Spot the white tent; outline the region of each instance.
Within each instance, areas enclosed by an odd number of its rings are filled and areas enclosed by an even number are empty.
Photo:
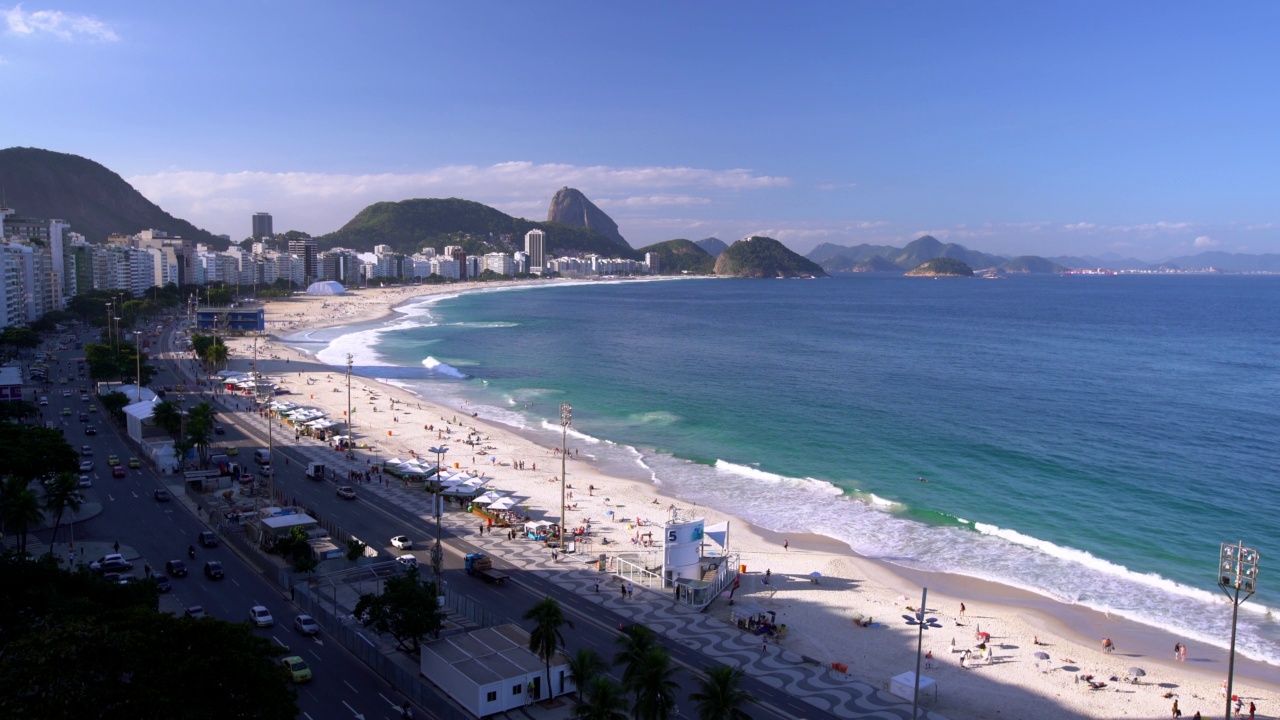
[[[504,497],[488,505],[490,510],[509,510],[517,506],[517,501],[510,497]]]
[[[340,283],[336,281],[322,281],[311,284],[305,291],[307,295],[342,295],[345,291],[345,287]]]
[[[502,491],[493,491],[491,490],[474,499],[473,504],[488,505],[501,499],[507,494]]]

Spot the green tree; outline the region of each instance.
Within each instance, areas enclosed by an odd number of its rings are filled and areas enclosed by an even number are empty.
[[[558,648],[564,644],[561,627],[573,628],[573,623],[565,617],[561,606],[555,599],[548,596],[524,613],[523,619],[536,623],[530,634],[529,650],[544,660],[546,672],[548,698],[553,696],[550,671],[550,663]]]
[[[185,425],[186,429],[187,441],[199,451],[202,461],[207,459],[212,440],[216,416],[216,412],[212,405],[206,402],[201,402],[189,411]]]
[[[24,484],[48,473],[73,472],[77,470],[79,461],[76,452],[67,442],[61,431],[32,425],[5,423],[0,426],[0,456],[5,460],[0,472],[21,479]]]
[[[741,687],[744,673],[741,669],[726,665],[705,668],[706,678],[699,681],[699,689],[690,694],[690,698],[695,704],[699,720],[749,720],[750,716],[742,708],[757,701],[755,697]]]
[[[632,624],[625,629],[622,635],[616,638],[616,642],[620,647],[613,660],[615,666],[623,666],[622,686],[628,689],[632,684],[635,671],[641,660],[649,650],[657,646],[657,637],[649,628],[638,624]]]
[[[625,710],[627,706],[627,698],[619,685],[605,675],[593,679],[585,689],[580,689],[581,700],[575,705],[572,717],[576,720],[627,720],[628,716]]]
[[[223,288],[210,289],[206,294],[207,305],[221,307],[229,306],[233,300],[233,294],[229,289]]]
[[[203,359],[211,365],[214,370],[219,370],[225,368],[230,354],[229,349],[225,344],[219,342],[209,347]]]
[[[383,592],[379,594],[362,594],[357,604],[353,615],[362,619],[362,624],[379,632],[389,634],[396,640],[399,649],[414,653],[418,653],[422,639],[431,634],[438,633],[443,623],[443,613],[438,606],[437,597],[438,593],[435,583],[420,580],[416,570],[412,570],[404,575],[388,578]]]
[[[671,664],[669,652],[664,647],[651,647],[629,668],[631,677],[630,682],[624,682],[623,688],[630,691],[634,698],[633,715],[638,720],[668,720],[675,712],[675,694],[679,686],[673,677],[677,671]]]
[[[130,399],[125,393],[118,391],[113,391],[99,397],[106,411],[114,417],[123,422],[124,418],[123,413],[123,408],[130,404]]]
[[[34,331],[28,328],[16,327],[6,327],[0,337],[0,345],[11,347],[15,349],[32,349],[38,347],[40,340],[39,335]]]
[[[153,424],[163,430],[176,440],[181,432],[184,421],[182,411],[176,402],[169,401],[162,401],[153,406],[151,419]]]
[[[347,544],[346,558],[351,561],[355,561],[362,557],[367,547],[367,544],[353,537],[347,540]]]
[[[19,420],[35,416],[39,414],[38,408],[30,402],[23,400],[19,400],[0,403],[0,422],[8,422],[14,420]]]
[[[46,486],[43,510],[55,518],[51,545],[57,542],[58,535],[62,518],[67,508],[73,512],[78,511],[82,504],[78,484],[78,478],[76,474],[64,471],[56,475],[53,480]]]
[[[580,700],[585,696],[585,690],[592,682],[603,674],[607,667],[604,661],[595,651],[585,647],[576,651],[568,660],[569,677],[577,688],[577,694]]]
[[[38,496],[28,487],[29,481],[16,476],[9,476],[0,487],[0,521],[5,535],[14,534],[17,538],[16,550],[20,554],[26,554],[28,532],[30,527],[41,522],[44,517]]]

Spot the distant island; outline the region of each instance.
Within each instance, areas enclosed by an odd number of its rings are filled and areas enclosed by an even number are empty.
[[[760,236],[753,236],[734,242],[716,258],[714,269],[715,275],[723,277],[762,278],[806,278],[827,277],[827,273],[817,264],[788,249],[776,239]]]
[[[964,262],[951,258],[936,258],[925,262],[904,274],[908,276],[917,277],[974,277],[974,270]]]

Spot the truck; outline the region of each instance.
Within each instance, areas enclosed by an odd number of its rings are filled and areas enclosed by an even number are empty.
[[[474,553],[464,556],[464,568],[469,575],[478,576],[487,582],[497,584],[505,583],[509,576],[493,568],[491,559],[483,553]]]
[[[320,481],[324,480],[326,467],[324,463],[310,462],[305,473],[306,477],[312,480]]]

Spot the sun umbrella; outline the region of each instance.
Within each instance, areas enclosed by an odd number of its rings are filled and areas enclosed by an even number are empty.
[[[977,632],[977,637],[985,639],[989,639],[991,637],[989,632]]]
[[[815,571],[810,573],[809,572],[809,576],[815,578],[820,578],[822,573]]]
[[[1050,655],[1044,652],[1035,652],[1034,657],[1040,660],[1050,660]]]
[[[1145,670],[1139,667],[1130,667],[1128,670],[1128,674],[1135,677],[1143,677],[1146,675]]]

